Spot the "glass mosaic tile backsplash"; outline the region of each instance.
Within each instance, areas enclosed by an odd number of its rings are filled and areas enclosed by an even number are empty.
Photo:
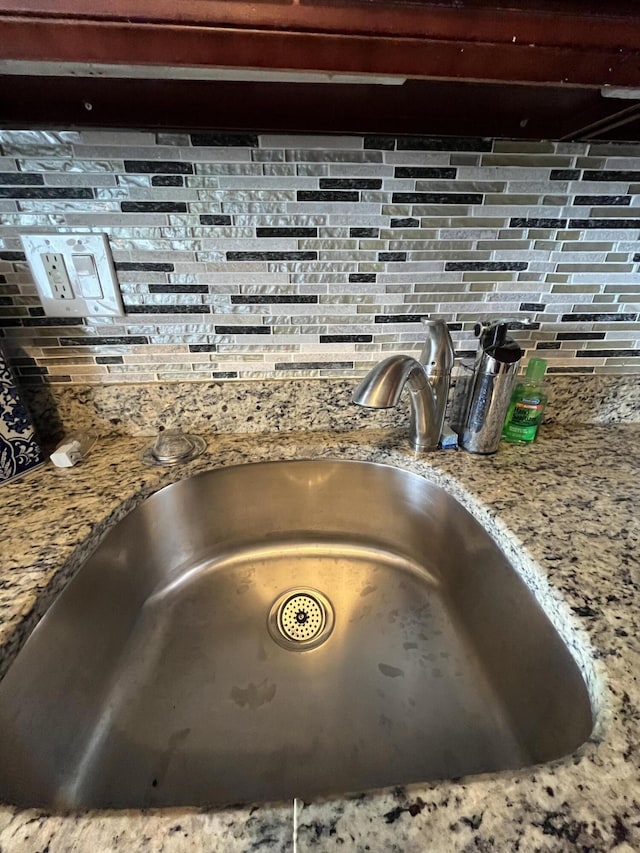
[[[417,353],[422,346],[421,314],[447,318],[459,357],[474,353],[473,323],[488,317],[528,318],[532,324],[513,333],[527,353],[548,358],[551,373],[610,374],[640,373],[640,145],[532,142],[448,137],[333,137],[195,133],[0,131],[0,334],[22,383],[168,382],[190,380],[358,376],[391,352]],[[127,316],[81,320],[44,317],[18,235],[24,231],[101,231],[109,236]]]

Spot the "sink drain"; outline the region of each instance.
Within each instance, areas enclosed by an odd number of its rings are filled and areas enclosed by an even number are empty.
[[[316,589],[298,588],[283,593],[274,603],[269,613],[268,622],[269,631],[274,641],[287,650],[306,650],[317,647],[327,639],[333,629],[334,621],[333,609],[328,599]]]

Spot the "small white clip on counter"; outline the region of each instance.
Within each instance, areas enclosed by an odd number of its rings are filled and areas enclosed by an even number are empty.
[[[95,438],[84,433],[75,432],[67,435],[50,456],[51,461],[56,467],[67,468],[72,467],[83,460],[95,444],[96,440]]]

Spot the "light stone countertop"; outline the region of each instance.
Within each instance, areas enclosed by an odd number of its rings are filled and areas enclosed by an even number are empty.
[[[448,489],[485,525],[523,575],[577,659],[590,689],[596,712],[595,734],[573,755],[546,765],[438,783],[421,784],[297,805],[297,851],[397,851],[401,853],[464,851],[620,851],[640,851],[640,550],[640,425],[570,427],[565,425],[547,426],[535,446],[503,448],[489,459],[451,450],[414,458],[398,432],[263,434],[209,437],[207,455],[189,464],[168,469],[145,467],[138,458],[149,438],[102,438],[84,463],[72,469],[43,468],[0,488],[2,528],[0,575],[0,673],[4,673],[42,614],[108,528],[146,496],[173,481],[210,468],[261,460],[329,457],[390,463],[426,476]],[[61,853],[65,851],[123,851],[127,853],[293,851],[294,815],[291,803],[209,811],[187,809],[54,815],[0,805],[0,853]]]

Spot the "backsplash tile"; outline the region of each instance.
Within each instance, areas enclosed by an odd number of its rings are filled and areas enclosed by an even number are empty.
[[[534,142],[450,137],[324,136],[192,133],[0,131],[0,334],[22,384],[87,384],[358,376],[391,351],[419,352],[423,339],[420,315],[447,318],[459,358],[474,352],[473,326],[478,319],[498,316],[530,319],[513,332],[528,354],[549,358],[549,374],[640,374],[640,145]],[[107,232],[127,313],[126,317],[76,319],[44,317],[18,235],[25,230]]]

